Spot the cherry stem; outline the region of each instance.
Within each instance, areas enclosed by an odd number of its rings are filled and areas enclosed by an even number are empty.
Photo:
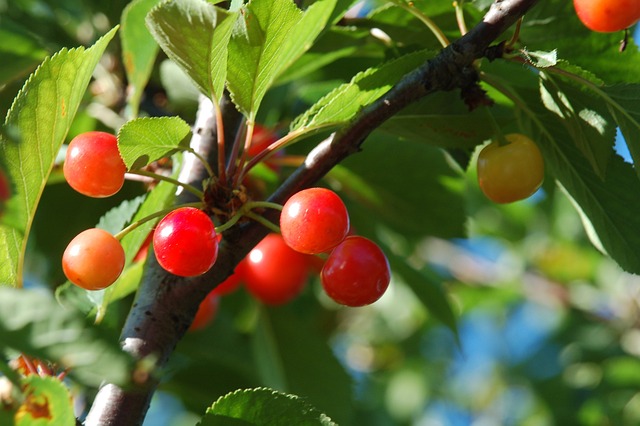
[[[218,175],[220,183],[224,186],[227,185],[225,153],[225,148],[224,127],[221,108],[218,102],[213,102],[215,108],[217,143],[218,171]]]
[[[192,148],[190,147],[185,147],[183,150],[192,154],[202,163],[206,170],[209,176],[212,177],[216,175],[206,159],[200,154]]]
[[[229,159],[227,163],[227,175],[231,176],[235,176],[238,160],[240,153],[240,149],[242,145],[242,139],[245,134],[242,130],[246,130],[246,126],[242,125],[240,130],[236,133],[231,153]],[[243,124],[247,123],[243,118]]]
[[[251,217],[249,214],[254,214],[250,211],[255,208],[270,208],[275,209],[281,211],[283,207],[279,204],[271,202],[265,201],[251,201],[243,205],[234,216],[225,223],[215,228],[217,233],[221,233],[225,231],[230,228],[237,223],[239,219],[246,216]]]
[[[35,375],[39,375],[37,369],[30,358],[27,356],[21,353],[20,357],[24,363],[27,369],[31,374]]]
[[[281,232],[279,227],[272,222],[262,216],[259,215],[251,211],[250,211],[245,214],[245,215],[250,218],[257,222],[258,222],[267,228],[276,233],[280,233]]]
[[[259,153],[248,162],[240,174],[239,182],[241,182],[244,177],[249,171],[259,163],[275,153],[277,151],[289,145],[299,136],[306,131],[302,129],[298,129],[289,133],[283,137],[276,141],[271,144],[261,152]]]
[[[202,208],[203,204],[200,200],[199,202],[187,203],[182,204],[158,211],[140,219],[132,223],[113,236],[116,240],[120,240],[129,233],[145,223],[156,218],[163,216],[178,208],[185,207],[191,207]]]
[[[519,38],[521,26],[523,21],[523,17],[522,17],[517,21],[514,33],[509,41],[505,44],[504,49],[506,51],[510,51],[517,42]]]
[[[165,181],[181,187],[190,192],[196,196],[200,199],[203,199],[204,193],[193,186],[189,184],[184,183],[176,179],[171,177],[140,169],[130,171],[127,173],[143,176],[149,177],[155,180],[161,181]]]
[[[455,11],[456,19],[461,35],[464,36],[468,31],[464,17],[464,12],[462,7],[464,0],[454,1],[453,4]]]
[[[435,23],[434,21],[424,14],[414,6],[413,2],[409,2],[408,4],[403,0],[392,0],[393,3],[412,14],[418,19],[423,22],[434,35],[443,47],[447,47],[450,43],[450,42],[446,36],[442,31]]]
[[[240,171],[236,173],[234,181],[234,187],[238,187],[242,180],[246,174],[246,168],[244,167],[248,153],[249,149],[251,145],[255,123],[250,119],[247,124],[244,147],[242,152],[240,158],[238,166]]]
[[[495,134],[494,139],[497,140],[499,146],[504,146],[509,144],[502,131],[502,130],[496,120],[489,108],[490,107],[485,107],[485,110],[492,128],[493,128]]]

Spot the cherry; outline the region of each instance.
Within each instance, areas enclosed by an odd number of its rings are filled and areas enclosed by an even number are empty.
[[[244,280],[242,270],[243,270],[244,260],[236,268],[235,272],[216,287],[212,292],[219,296],[226,295],[236,291]]]
[[[195,316],[188,330],[189,332],[200,330],[209,324],[214,318],[217,312],[219,301],[219,296],[213,291],[206,296],[200,304]]]
[[[297,296],[302,290],[307,279],[309,270],[309,264],[307,256],[290,248],[279,234],[272,233],[266,236],[248,255],[244,261],[243,273],[247,290],[260,301],[270,305],[280,305],[288,302]]]
[[[110,196],[118,192],[123,185],[126,166],[119,153],[116,136],[103,132],[92,131],[80,134],[71,141],[68,147],[63,168],[64,176],[71,187],[84,195],[99,198]]]
[[[345,239],[349,231],[349,218],[347,209],[338,195],[329,189],[321,188],[309,188],[295,194],[284,204],[280,219],[280,224],[282,235],[287,245],[299,252],[309,254],[317,254],[329,251]]]
[[[152,230],[147,236],[141,245],[140,248],[136,254],[133,259],[133,262],[139,262],[145,260],[148,254],[151,243],[153,238],[154,230]]]
[[[633,25],[640,17],[640,2],[637,0],[573,0],[574,6],[577,15],[584,25],[593,31],[602,32],[615,32],[623,30]]]
[[[125,264],[125,254],[120,242],[112,235],[103,229],[93,228],[84,231],[77,235],[69,244],[63,253],[62,262],[63,271],[67,278],[74,284],[87,290],[99,290],[105,288],[114,283],[121,273]]]
[[[213,222],[205,212],[193,207],[181,207],[167,214],[158,224],[153,236],[153,248],[158,262],[164,269],[173,274],[186,277],[201,275],[208,271],[216,261],[218,252],[218,240]]]
[[[505,136],[506,144],[500,145],[497,140],[490,143],[481,150],[477,160],[477,176],[480,188],[489,199],[497,203],[508,203],[524,199],[535,193],[543,183],[544,175],[544,160],[538,146],[526,135],[514,133]]]
[[[326,294],[339,304],[354,307],[368,305],[378,300],[384,293],[388,287],[390,280],[390,268],[387,258],[379,246],[369,239],[359,236],[349,236],[333,250],[326,261],[321,273],[321,282]]]

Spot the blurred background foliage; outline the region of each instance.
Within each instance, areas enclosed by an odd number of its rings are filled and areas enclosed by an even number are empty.
[[[146,423],[150,426],[195,424],[200,413],[218,397],[234,389],[266,385],[302,395],[341,424],[377,425],[640,425],[640,333],[639,326],[640,278],[623,272],[590,244],[576,210],[551,180],[532,199],[501,207],[486,201],[478,188],[473,167],[463,173],[455,166],[438,172],[445,199],[435,202],[425,196],[431,190],[433,168],[419,167],[441,152],[426,145],[408,145],[404,139],[391,139],[383,129],[374,134],[364,153],[333,170],[324,183],[340,190],[348,204],[356,231],[382,241],[391,256],[399,256],[443,286],[458,323],[445,325],[400,274],[394,276],[390,290],[377,304],[359,309],[339,309],[321,293],[317,277],[312,278],[304,294],[292,304],[277,308],[261,307],[242,290],[223,298],[215,321],[206,329],[186,335],[170,364],[167,379],[156,396]],[[56,0],[0,0],[0,113],[4,116],[21,85],[44,57],[64,48],[90,44],[118,22],[126,1]],[[401,49],[438,48],[424,29],[404,28],[399,8],[378,14],[374,23],[364,24],[349,32],[336,30],[323,37],[312,52],[337,54],[333,62],[300,79],[293,73],[267,95],[259,121],[278,129],[329,90],[390,54],[386,45],[371,43],[368,25],[378,25],[396,40],[406,40]],[[70,190],[55,171],[37,212],[26,267],[28,285],[54,288],[64,281],[57,261],[68,241],[81,230],[94,225],[108,209],[145,191],[141,183],[131,182],[114,198],[88,202]],[[125,122],[126,84],[116,42],[98,67],[69,138],[83,131],[98,129],[113,131]],[[148,115],[178,114],[193,122],[197,94],[176,67],[160,55],[141,108]],[[403,217],[371,215],[362,199],[350,197],[354,174],[362,177],[390,203],[408,203]],[[116,327],[123,322],[131,297],[113,305],[106,322]],[[454,38],[455,22],[441,18],[442,6],[433,6],[436,20]],[[314,140],[292,147],[289,154],[305,153]],[[445,167],[443,158],[431,166]],[[448,205],[440,215],[438,202]],[[395,157],[384,156],[393,147]]]

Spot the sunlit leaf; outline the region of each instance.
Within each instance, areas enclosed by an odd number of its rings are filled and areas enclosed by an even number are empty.
[[[118,134],[118,146],[122,157],[128,169],[142,168],[148,164],[161,158],[170,156],[184,145],[185,139],[190,132],[190,127],[185,121],[178,117],[158,117],[148,118],[133,119],[122,126]]]
[[[24,399],[15,416],[16,426],[46,426],[54,424],[64,426],[72,426],[76,424],[74,412],[73,400],[68,389],[61,381],[54,377],[42,377],[35,375],[31,375],[26,377],[22,380]]]
[[[323,126],[336,126],[345,123],[355,116],[363,107],[370,104],[385,93],[404,75],[428,59],[433,55],[425,52],[418,52],[404,56],[399,59],[386,63],[378,67],[359,73],[348,83],[340,86],[321,99],[305,113],[296,119],[291,126],[292,130],[303,128],[313,128]]]
[[[55,159],[68,131],[95,67],[108,43],[116,33],[114,28],[89,49],[79,48],[68,50],[64,49],[45,61],[41,65],[29,79],[16,98],[7,116],[0,141],[0,162],[6,170],[15,190],[11,195],[4,214],[0,220],[0,283],[15,286],[21,286],[23,256],[31,224],[38,202],[54,163]]]
[[[244,114],[253,120],[260,104],[266,92],[278,76],[310,47],[327,23],[336,4],[336,0],[318,0],[304,12],[300,11],[292,0],[254,0],[242,9],[241,19],[237,21],[229,46],[228,86],[234,102]]]
[[[147,26],[164,52],[183,69],[194,82],[202,93],[214,99],[221,99],[227,71],[227,47],[237,15],[216,7],[211,3],[204,0],[171,0],[161,4],[153,9],[147,17]]]
[[[316,409],[306,401],[296,396],[265,388],[254,388],[256,389],[239,390],[221,397],[209,409],[198,426],[229,425],[255,425],[286,426],[293,425],[306,426],[319,425],[328,426],[335,425],[330,418]]]

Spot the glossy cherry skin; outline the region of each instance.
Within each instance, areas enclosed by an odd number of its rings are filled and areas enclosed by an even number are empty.
[[[118,149],[116,136],[108,133],[95,131],[81,134],[75,137],[70,143],[67,149],[63,170],[64,176],[71,187],[80,193],[92,197],[99,198],[111,196],[119,191],[123,185],[126,170],[126,166],[121,157]]]
[[[544,177],[544,162],[541,152],[535,143],[525,135],[519,134],[509,134],[504,137],[509,144],[501,145],[495,140],[482,149],[478,157],[477,166],[477,173],[479,185],[484,194],[491,200],[497,203],[508,203],[524,199],[530,196],[538,190],[542,184]]]
[[[191,332],[203,329],[212,322],[217,312],[219,304],[219,296],[212,291],[203,300],[200,304],[195,316],[188,330]]]
[[[120,275],[125,265],[125,255],[124,250],[119,241],[112,235],[103,229],[93,228],[84,231],[77,235],[69,244],[63,253],[62,262],[63,271],[67,278],[75,285],[88,290],[98,290],[106,288],[115,282]]]
[[[208,271],[216,261],[218,252],[218,240],[213,222],[205,212],[193,207],[183,207],[175,210],[166,215],[158,224],[153,235],[153,248],[159,264],[167,271],[175,275],[186,277],[198,276]]]
[[[631,26],[640,19],[640,2],[637,0],[573,0],[574,7],[578,17],[586,27],[594,31],[601,32],[614,32],[621,31]]]
[[[246,289],[257,299],[268,305],[280,305],[288,302],[295,298],[303,289],[309,273],[309,264],[307,256],[292,249],[287,245],[279,234],[272,233],[266,236],[245,258],[243,271]]]
[[[390,282],[390,267],[384,252],[372,241],[362,236],[349,236],[333,250],[326,261],[321,273],[321,283],[328,296],[338,303],[346,306],[357,307],[371,304],[379,299],[386,291]]]
[[[299,252],[309,254],[317,254],[327,252],[344,240],[349,231],[349,215],[346,207],[338,195],[333,191],[323,188],[309,188],[295,194],[284,204],[280,219],[280,224],[282,235],[287,245]]]

